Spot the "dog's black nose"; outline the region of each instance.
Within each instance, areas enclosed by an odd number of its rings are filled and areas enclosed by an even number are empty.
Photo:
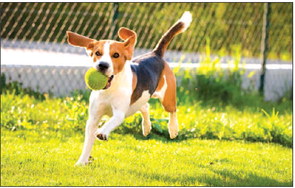
[[[109,64],[106,62],[101,62],[97,65],[96,69],[97,67],[97,70],[102,71],[104,71],[108,69],[109,68]]]

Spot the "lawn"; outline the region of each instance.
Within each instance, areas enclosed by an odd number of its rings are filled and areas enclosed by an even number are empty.
[[[96,141],[92,154],[94,160],[90,165],[83,167],[73,166],[81,153],[84,137],[84,129],[87,118],[89,93],[74,93],[72,97],[54,98],[47,94],[43,94],[21,89],[18,84],[5,87],[1,96],[1,186],[289,186],[293,186],[292,161],[292,149],[293,145],[292,128],[292,101],[285,97],[278,102],[266,102],[258,95],[244,92],[234,83],[200,76],[196,79],[199,83],[183,81],[178,88],[178,115],[180,132],[176,140],[170,140],[167,128],[168,114],[164,112],[159,102],[151,100],[151,111],[152,133],[146,138],[141,135],[141,117],[138,113],[126,119],[123,124],[110,134],[109,141]],[[197,92],[195,88],[204,88]]]
[[[2,128],[1,139],[1,186],[292,186],[292,149],[276,144],[239,142],[212,140],[191,139],[180,141],[172,141],[153,134],[148,140],[139,135],[125,134],[125,135],[114,133],[107,142],[97,141],[93,149],[92,155],[94,159],[93,163],[84,167],[73,167],[82,149],[83,135],[79,133],[70,136],[66,133],[50,131],[38,131],[18,130],[13,132]]]

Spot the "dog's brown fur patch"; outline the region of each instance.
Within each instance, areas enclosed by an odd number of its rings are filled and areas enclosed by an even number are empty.
[[[124,43],[118,42],[114,42],[110,44],[110,54],[109,54],[112,60],[114,69],[114,74],[121,72],[124,67],[126,60],[126,56],[130,55],[128,53],[128,52],[125,47]],[[114,55],[116,53],[120,54],[119,55],[119,57],[115,58]]]
[[[132,72],[132,77],[133,75],[132,82],[132,93],[135,89],[137,84],[137,78],[136,73]]]
[[[176,79],[172,71],[167,63],[165,62],[163,71],[161,76],[159,82],[158,86],[156,90],[157,91],[161,90],[164,85],[165,79],[164,81],[164,77],[165,75],[166,79],[167,88],[165,92],[164,96],[161,102],[164,108],[167,112],[175,112],[176,110]]]

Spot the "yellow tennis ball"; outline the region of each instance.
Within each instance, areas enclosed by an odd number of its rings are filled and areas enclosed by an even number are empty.
[[[107,85],[108,79],[107,77],[100,72],[99,72],[94,68],[90,68],[86,73],[84,79],[87,86],[92,90],[98,90],[102,89]]]

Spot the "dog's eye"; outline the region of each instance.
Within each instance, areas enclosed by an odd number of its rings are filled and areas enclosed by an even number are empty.
[[[114,53],[113,56],[114,58],[118,58],[120,55],[118,53]]]
[[[97,55],[95,56],[102,56],[102,54],[98,51],[94,53]]]

